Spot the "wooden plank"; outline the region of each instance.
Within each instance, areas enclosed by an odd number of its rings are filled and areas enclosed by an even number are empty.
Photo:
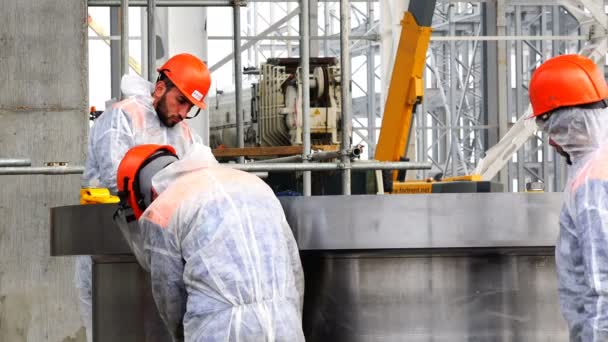
[[[284,156],[302,154],[303,149],[302,146],[274,146],[272,147],[257,147],[235,148],[227,148],[215,149],[212,151],[215,157],[224,157],[253,156]]]
[[[328,152],[338,151],[340,147],[340,145],[313,145],[311,150]]]
[[[223,148],[213,149],[212,151],[215,157],[233,157],[246,156],[250,157],[267,156],[286,156],[302,154],[303,150],[303,146],[283,146],[261,147],[231,148]],[[313,145],[311,150],[322,151],[339,151],[339,145]]]

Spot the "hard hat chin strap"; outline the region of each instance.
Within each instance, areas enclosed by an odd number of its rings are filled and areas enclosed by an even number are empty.
[[[119,191],[117,194],[120,200],[117,211],[115,212],[114,217],[125,215],[125,220],[129,223],[136,220],[135,216],[129,204],[129,198],[130,194],[129,187],[129,183],[130,179],[128,177],[124,177],[123,182],[123,191]],[[126,216],[125,213],[129,213]]]

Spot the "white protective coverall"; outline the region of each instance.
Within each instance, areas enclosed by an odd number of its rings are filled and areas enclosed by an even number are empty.
[[[568,181],[565,190],[565,198],[560,217],[560,228],[559,237],[556,247],[556,260],[559,283],[559,296],[562,313],[568,323],[570,331],[570,341],[580,341],[591,342],[608,341],[608,109],[594,109],[566,108],[555,111],[543,125],[543,130],[570,155],[573,163],[569,170]]]
[[[159,195],[139,218],[142,240],[135,243],[144,254],[137,258],[151,273],[153,295],[160,313],[175,341],[267,341],[280,341],[291,342],[304,341],[301,318],[304,290],[303,272],[296,243],[280,203],[270,188],[256,176],[219,165],[208,147],[195,144],[184,158],[175,162],[159,172],[152,179],[153,188]]]
[[[153,99],[151,95],[155,85],[138,76],[132,75],[124,75],[121,81],[121,89],[126,99],[115,104],[96,119],[89,135],[88,150],[84,173],[82,179],[82,187],[97,187],[108,188],[115,195],[117,191],[116,176],[118,167],[125,153],[134,146],[144,144],[167,144],[174,147],[178,156],[182,156],[193,143],[202,143],[201,139],[185,122],[181,122],[171,128],[164,126],[158,117],[153,105]],[[84,320],[88,341],[92,338],[92,306],[91,298],[92,264],[90,256],[77,257],[76,264],[75,284],[79,292],[81,314]]]

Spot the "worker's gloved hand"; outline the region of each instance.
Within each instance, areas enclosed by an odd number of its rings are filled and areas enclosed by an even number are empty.
[[[113,217],[114,221],[119,227],[124,237],[142,268],[149,272],[149,266],[143,253],[144,251],[144,243],[142,234],[137,220],[133,220],[134,216],[131,208],[127,207],[121,207],[118,208]]]

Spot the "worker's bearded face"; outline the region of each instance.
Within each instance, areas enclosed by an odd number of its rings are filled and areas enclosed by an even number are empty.
[[[169,107],[167,104],[167,93],[162,95],[162,96],[156,104],[155,109],[160,120],[164,125],[168,127],[172,127],[183,120],[183,117],[176,113],[169,113]]]

